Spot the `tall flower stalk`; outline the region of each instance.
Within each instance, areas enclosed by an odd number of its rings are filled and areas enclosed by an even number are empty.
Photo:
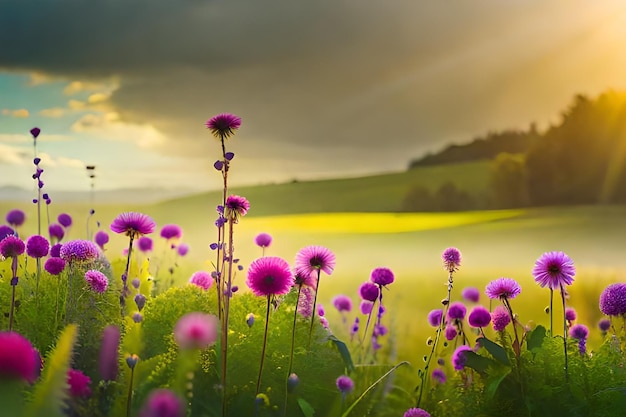
[[[10,309],[9,314],[9,331],[12,331],[14,319],[15,301],[16,289],[19,279],[17,274],[18,264],[18,257],[24,253],[26,246],[22,240],[19,237],[11,235],[4,238],[0,243],[0,254],[5,258],[11,258],[12,260],[11,264],[12,278],[10,282],[12,288]]]

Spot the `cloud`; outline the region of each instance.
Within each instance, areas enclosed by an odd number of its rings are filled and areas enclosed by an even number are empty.
[[[89,113],[84,115],[71,126],[71,130],[78,133],[86,133],[106,139],[122,141],[135,142],[139,146],[145,148],[152,148],[156,146],[160,146],[165,140],[164,136],[156,129],[152,126],[148,124],[139,124],[127,123],[121,120],[118,113],[112,112],[102,112],[100,113]]]
[[[26,118],[30,115],[28,110],[24,109],[2,109],[2,115],[15,118]]]
[[[24,149],[0,143],[0,163],[12,165],[20,165],[24,163],[28,158],[28,152]]]
[[[39,113],[42,116],[52,118],[58,118],[62,117],[68,113],[68,109],[59,107],[54,107],[56,108],[50,108],[41,110]]]
[[[9,144],[32,145],[33,141],[32,136],[24,134],[0,134],[0,144],[4,143]],[[47,134],[44,130],[38,138],[38,142],[41,143],[42,141],[47,142],[52,142],[67,141],[75,139],[68,135],[51,134]]]
[[[76,80],[71,82],[63,89],[63,93],[69,96],[84,92],[88,92],[107,91],[116,88],[117,82],[112,80],[108,82],[78,81]]]
[[[54,157],[47,153],[42,152],[37,155],[41,158],[41,166],[52,168],[63,167],[68,168],[72,168],[85,169],[85,163],[81,160],[73,158],[62,157]]]

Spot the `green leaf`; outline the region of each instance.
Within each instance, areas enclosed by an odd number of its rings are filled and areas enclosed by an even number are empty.
[[[347,369],[347,372],[350,373],[354,371],[355,367],[353,362],[349,351],[345,343],[336,338],[334,335],[330,335],[329,340],[333,342],[335,347],[337,348],[342,358]]]
[[[305,417],[314,417],[315,411],[313,407],[305,400],[302,398],[298,398],[297,401],[299,406]]]
[[[510,373],[512,369],[511,367],[506,367],[500,366],[494,369],[493,369],[490,376],[490,380],[486,387],[486,393],[488,398],[492,399],[495,395],[499,386],[502,382]]]
[[[544,340],[546,336],[546,328],[540,325],[533,330],[527,338],[527,347],[529,351],[535,352],[541,348]]]
[[[464,351],[463,354],[466,360],[465,366],[475,370],[483,374],[490,366],[496,366],[496,362],[489,358],[479,355],[472,351]]]
[[[510,365],[508,357],[505,350],[499,345],[490,340],[485,337],[481,337],[477,339],[480,346],[485,348],[494,358],[500,362],[505,365]]]

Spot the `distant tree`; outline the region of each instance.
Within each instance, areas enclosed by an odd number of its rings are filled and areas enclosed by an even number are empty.
[[[437,209],[433,196],[429,189],[421,185],[415,185],[409,189],[402,202],[401,207],[401,211],[412,212],[427,212],[436,211]]]
[[[493,200],[495,208],[504,208],[523,207],[528,205],[528,194],[524,155],[505,153],[500,153],[493,161],[490,168],[490,184],[493,195]]]
[[[453,211],[459,211],[472,210],[474,207],[474,202],[471,196],[466,192],[458,189],[454,183],[450,182],[447,182],[439,187],[435,194],[435,199],[437,210],[446,212]]]

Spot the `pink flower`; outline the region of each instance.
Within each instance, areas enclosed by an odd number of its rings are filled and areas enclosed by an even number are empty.
[[[32,382],[38,373],[38,366],[41,365],[37,363],[35,350],[29,341],[19,333],[13,332],[0,332],[0,379],[20,379]]]
[[[307,246],[299,251],[296,256],[295,266],[296,270],[300,271],[308,275],[310,275],[318,271],[322,271],[328,275],[331,275],[336,265],[336,259],[334,254],[328,249],[322,246]]]
[[[236,130],[241,126],[241,118],[233,114],[227,113],[223,113],[212,117],[205,123],[206,126],[216,138],[223,140],[228,138],[233,135]]]
[[[218,320],[216,316],[198,312],[192,312],[181,317],[176,324],[174,330],[174,339],[181,349],[204,349],[212,345],[216,342],[218,335]]]
[[[105,292],[108,286],[108,279],[102,272],[95,270],[88,270],[85,274],[85,281],[89,284],[91,289],[95,292],[101,294]]]
[[[205,271],[197,271],[190,277],[189,283],[194,285],[204,290],[208,290],[213,284],[213,279],[209,273]]]
[[[167,389],[157,389],[152,391],[143,406],[140,413],[140,417],[181,417],[185,416],[185,407],[184,403],[174,392]]]
[[[137,237],[143,235],[152,233],[155,231],[156,227],[154,220],[147,215],[135,212],[126,212],[120,214],[115,218],[110,226],[110,228],[113,232],[130,236]]]
[[[287,294],[294,283],[294,278],[291,272],[289,265],[284,259],[277,257],[263,257],[255,260],[251,263],[248,269],[247,284],[255,295],[259,296],[278,295]]]
[[[73,369],[69,369],[67,373],[67,382],[69,386],[70,390],[70,394],[74,397],[87,397],[91,395],[91,390],[89,386],[92,380],[81,371]]]

